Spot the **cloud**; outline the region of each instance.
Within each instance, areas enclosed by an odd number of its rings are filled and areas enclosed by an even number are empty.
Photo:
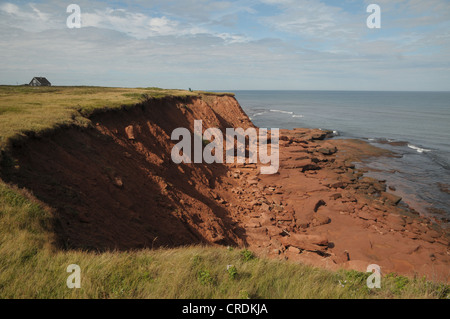
[[[138,39],[144,39],[152,36],[171,35],[190,33],[194,32],[195,30],[188,28],[180,30],[179,23],[176,21],[171,20],[164,16],[160,17],[153,17],[140,13],[129,12],[123,9],[115,9],[107,8],[102,11],[98,10],[92,13],[86,12],[82,14],[82,26],[87,27],[92,27],[109,29],[121,32],[129,35]]]
[[[43,12],[37,8],[35,4],[30,4],[20,7],[12,3],[7,2],[0,4],[0,25],[10,25],[12,24],[24,30],[33,31],[40,31],[51,28],[57,27],[55,23],[51,20],[51,15]]]
[[[327,5],[317,0],[263,0],[264,3],[278,6],[282,11],[280,14],[264,18],[264,21],[268,23],[274,28],[278,30],[285,31],[307,38],[319,40],[347,40],[351,38],[356,38],[362,31],[357,27],[362,25],[355,16],[345,11],[341,7]]]
[[[450,80],[450,35],[447,17],[450,5],[440,0],[430,0],[438,9],[414,0],[380,2],[382,9],[382,30],[370,30],[364,25],[367,15],[363,2],[346,1],[340,4],[316,0],[253,0],[233,1],[193,0],[153,1],[151,6],[144,0],[116,2],[78,0],[82,13],[82,29],[70,29],[66,28],[66,3],[54,0],[34,3],[10,2],[0,3],[0,83],[28,82],[35,75],[47,75],[53,83],[64,85],[157,86],[168,87],[190,87],[207,89],[446,89]],[[423,79],[428,79],[424,87]]]

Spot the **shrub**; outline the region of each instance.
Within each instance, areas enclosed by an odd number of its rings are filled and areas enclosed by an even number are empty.
[[[246,249],[245,249],[241,251],[241,255],[244,262],[247,262],[251,260],[255,259],[255,258],[254,254],[250,251]]]
[[[215,280],[211,275],[209,271],[199,271],[198,275],[198,279],[201,284],[206,286],[207,285],[213,285],[215,284]]]
[[[228,272],[229,278],[232,280],[236,279],[237,275],[238,275],[237,268],[234,266],[230,266],[230,268],[229,266],[227,270]]]
[[[398,295],[401,294],[401,293],[409,283],[410,282],[408,278],[403,276],[399,276],[399,275],[395,273],[391,273],[386,276],[386,279],[388,279],[392,278],[393,280],[393,287],[391,288],[391,292]]]

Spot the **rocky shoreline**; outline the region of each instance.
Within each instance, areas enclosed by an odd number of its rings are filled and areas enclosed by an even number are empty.
[[[212,195],[222,205],[226,206],[233,215],[233,220],[244,228],[243,235],[249,248],[263,255],[333,269],[343,268],[365,271],[369,264],[379,264],[383,273],[393,272],[411,276],[426,276],[433,279],[448,281],[450,272],[448,233],[431,219],[420,215],[412,209],[400,204],[401,198],[390,191],[385,182],[362,176],[363,172],[355,168],[352,162],[368,156],[391,156],[386,151],[359,140],[324,140],[330,133],[319,130],[296,129],[280,131],[280,171],[274,175],[260,175],[256,164],[230,165],[228,176],[221,190]]]

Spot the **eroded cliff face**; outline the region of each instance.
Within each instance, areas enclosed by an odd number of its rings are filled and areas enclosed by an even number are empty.
[[[174,129],[184,127],[193,132],[194,120],[202,119],[204,128],[216,127],[221,129],[239,127],[246,128],[254,126],[232,96],[204,96],[192,98],[170,98],[150,100],[129,110],[110,111],[91,117],[94,128],[89,129],[73,128],[61,130],[41,139],[33,139],[13,150],[13,157],[17,159],[19,167],[3,173],[3,180],[28,188],[41,200],[54,209],[55,231],[60,245],[66,248],[79,248],[99,250],[110,249],[131,249],[147,247],[172,246],[206,243],[214,243],[228,245],[243,245],[243,240],[236,233],[236,227],[229,217],[226,209],[217,202],[210,192],[222,184],[222,178],[226,173],[226,166],[219,164],[174,164],[171,159],[171,151],[175,142],[171,141],[171,134]]]

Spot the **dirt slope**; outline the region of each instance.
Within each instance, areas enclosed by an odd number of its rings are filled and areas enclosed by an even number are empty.
[[[177,127],[186,127],[192,131],[194,119],[202,119],[204,129],[211,127],[248,127],[253,125],[242,110],[236,100],[230,96],[216,97],[202,96],[202,98],[171,98],[151,100],[131,110],[125,111],[112,111],[94,116],[91,120],[95,125],[95,129],[65,129],[41,139],[34,139],[14,149],[13,157],[17,159],[18,166],[3,172],[3,179],[29,189],[40,199],[55,209],[55,230],[59,239],[59,244],[66,248],[80,248],[100,250],[185,245],[199,243],[216,243],[234,245],[242,245],[242,241],[235,233],[225,208],[219,206],[210,196],[210,188],[214,189],[227,169],[221,165],[176,165],[171,160],[170,153],[174,144],[170,139],[171,132]]]

